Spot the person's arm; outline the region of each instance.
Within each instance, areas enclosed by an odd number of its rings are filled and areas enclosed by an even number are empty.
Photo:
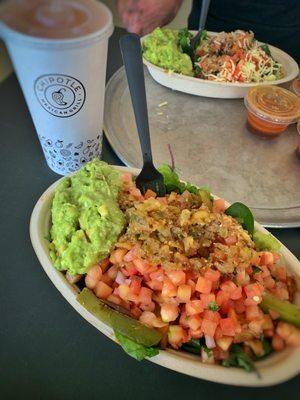
[[[174,19],[181,5],[183,0],[117,0],[118,11],[126,29],[130,32],[136,33],[142,36],[152,31],[154,28],[166,25]]]

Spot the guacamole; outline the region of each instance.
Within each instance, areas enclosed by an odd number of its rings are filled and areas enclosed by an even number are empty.
[[[275,237],[271,234],[267,234],[257,231],[253,233],[253,240],[255,243],[256,247],[258,251],[266,250],[273,251],[277,251],[281,248],[280,244]]]
[[[51,210],[52,222],[50,233],[51,242],[50,247],[50,255],[55,267],[59,270],[66,270],[71,274],[84,274],[88,268],[107,256],[124,228],[125,222],[124,216],[118,205],[118,196],[121,185],[120,172],[98,159],[94,159],[75,174],[62,180],[55,192]]]
[[[193,68],[191,59],[188,54],[183,53],[179,45],[178,32],[170,29],[166,29],[156,28],[153,32],[146,37],[143,42],[143,54],[144,58],[153,64],[181,74],[193,76]]]

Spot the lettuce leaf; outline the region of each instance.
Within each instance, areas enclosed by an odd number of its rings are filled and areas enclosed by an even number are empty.
[[[168,165],[166,164],[162,164],[159,168],[158,166],[158,171],[163,175],[164,181],[166,188],[167,192],[169,193],[173,191],[180,194],[184,192],[185,188],[186,185],[180,181],[178,174]]]
[[[193,55],[193,50],[190,43],[191,39],[193,36],[188,30],[187,28],[183,28],[178,31],[178,39],[180,47],[182,51],[182,52],[188,54],[191,58]]]
[[[162,165],[158,167],[158,171],[163,175],[164,181],[166,187],[167,193],[169,193],[173,191],[177,193],[181,194],[186,190],[194,194],[199,194],[199,190],[206,191],[211,198],[210,189],[205,185],[198,187],[194,185],[189,182],[185,183],[181,182],[178,175],[176,171],[176,169],[172,169],[169,165],[165,164],[162,164]]]
[[[117,339],[119,343],[125,352],[132,357],[139,361],[140,361],[147,357],[151,357],[155,356],[159,354],[159,350],[158,348],[150,347],[146,347],[143,345],[139,344],[124,336],[116,330],[114,332]]]
[[[202,41],[207,39],[208,35],[207,34],[207,30],[204,29],[201,33],[200,37],[200,41],[198,45],[200,45]]]
[[[280,244],[275,237],[271,234],[267,234],[257,231],[255,231],[253,235],[253,240],[255,244],[258,251],[266,250],[273,251],[277,251],[279,250],[281,246]]]
[[[234,203],[233,203],[230,207],[226,209],[225,214],[232,216],[235,219],[240,223],[245,230],[247,230],[250,235],[252,235],[254,230],[254,218],[250,209],[242,203],[238,202]]]

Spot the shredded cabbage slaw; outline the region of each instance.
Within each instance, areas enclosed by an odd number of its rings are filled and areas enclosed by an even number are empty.
[[[199,78],[221,82],[241,82],[245,83],[271,81],[279,79],[283,77],[284,73],[282,65],[273,58],[267,45],[261,45],[254,37],[253,32],[247,32],[239,30],[230,33],[222,32],[214,36],[206,36],[200,43],[196,50],[197,60],[195,64],[195,68],[196,76]]]

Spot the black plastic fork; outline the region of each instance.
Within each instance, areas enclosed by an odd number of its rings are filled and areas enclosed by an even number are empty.
[[[143,167],[141,172],[136,179],[136,186],[140,189],[143,195],[149,188],[159,196],[164,196],[166,193],[163,177],[153,165],[149,127],[144,75],[141,46],[139,36],[135,34],[127,34],[120,39],[120,46],[126,73],[129,88],[140,142],[143,158]]]
[[[201,4],[201,9],[199,23],[199,28],[197,33],[191,40],[190,44],[192,51],[192,61],[195,62],[195,57],[196,59],[195,52],[197,47],[199,43],[199,42],[202,32],[205,28],[208,11],[210,4],[210,0],[203,0]]]

